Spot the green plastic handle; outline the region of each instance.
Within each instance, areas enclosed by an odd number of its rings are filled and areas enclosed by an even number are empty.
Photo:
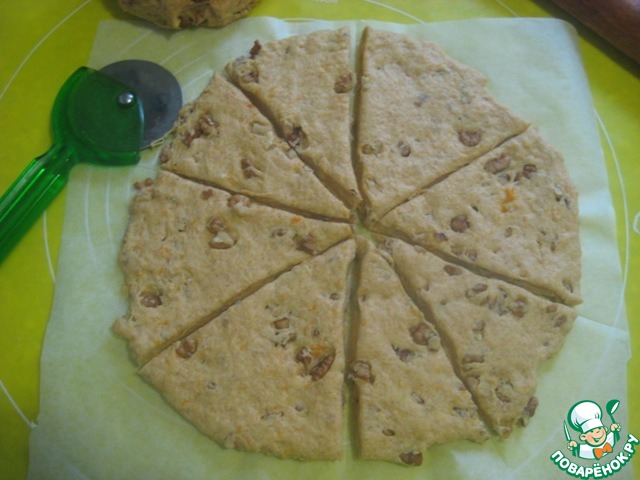
[[[0,259],[4,259],[7,254],[38,218],[64,186],[67,181],[68,173],[73,165],[68,151],[61,146],[54,146],[43,155],[32,161],[5,194],[0,202]]]
[[[93,69],[81,67],[65,83],[58,94],[53,107],[52,122],[54,145],[43,155],[34,159],[0,199],[0,262],[4,259],[19,240],[40,216],[66,184],[72,167],[81,162],[103,165],[131,165],[137,163],[142,142],[144,123],[141,103],[135,93],[118,81]]]

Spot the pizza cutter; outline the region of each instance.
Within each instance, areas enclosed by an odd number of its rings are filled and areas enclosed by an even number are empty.
[[[67,182],[70,169],[80,162],[106,166],[136,165],[140,157],[140,150],[161,137],[171,128],[182,105],[182,94],[180,86],[174,76],[164,68],[154,63],[141,60],[125,60],[107,66],[100,70],[82,67],[73,73],[62,86],[55,100],[52,115],[53,145],[47,152],[33,160],[0,199],[0,263],[11,249],[41,215]]]

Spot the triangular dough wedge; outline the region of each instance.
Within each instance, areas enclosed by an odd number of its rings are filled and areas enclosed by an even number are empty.
[[[356,410],[360,451],[362,458],[418,465],[422,462],[422,452],[431,445],[464,439],[471,439],[480,442],[488,439],[488,432],[480,420],[469,392],[456,375],[441,345],[439,335],[408,296],[393,269],[383,255],[368,242],[359,239],[360,281],[357,293],[358,321],[355,356],[350,375],[354,381],[358,392]]]
[[[195,101],[183,108],[177,128],[175,140],[164,149],[160,157],[163,168],[184,176],[204,181],[218,187],[256,198],[271,205],[282,207],[295,211],[302,211],[329,218],[349,219],[350,213],[343,203],[326,189],[286,142],[277,136],[269,120],[262,115],[239,90],[217,73],[209,84]]]
[[[254,290],[280,273],[352,235],[350,225],[309,219],[252,202],[247,197],[235,195],[190,181],[162,170],[153,185],[144,187],[133,202],[130,221],[120,256],[130,304],[129,313],[115,322],[114,331],[128,340],[133,358],[141,364],[167,345],[206,322],[221,309]]]
[[[226,70],[232,80],[258,104],[277,125],[282,136],[292,145],[303,160],[312,167],[322,181],[351,208],[359,203],[360,199],[351,156],[351,135],[350,94],[355,82],[350,56],[350,35],[347,28],[326,30],[286,38],[261,45],[256,42],[249,57],[242,57],[227,65]]]
[[[460,170],[418,196],[393,210],[380,221],[376,229],[392,236],[398,236],[453,257],[474,267],[571,305],[580,303],[581,250],[580,246],[577,191],[571,181],[560,153],[547,143],[535,129],[531,129]]]
[[[302,263],[236,304],[184,339],[175,343],[147,363],[141,370],[141,375],[157,388],[174,408],[203,432],[227,448],[266,453],[280,457],[307,460],[333,460],[342,457],[344,366],[343,327],[345,309],[348,298],[347,271],[355,253],[355,241],[348,240]]]
[[[384,243],[393,258],[395,266],[409,293],[425,313],[427,318],[435,324],[457,372],[471,392],[483,415],[494,431],[504,438],[508,437],[516,424],[526,425],[539,404],[535,394],[538,368],[542,362],[550,358],[560,349],[577,315],[573,309],[538,297],[521,288],[501,281],[480,276],[453,264],[448,263],[419,247],[413,247],[395,238]]]
[[[357,144],[357,155],[361,187],[367,206],[370,224],[417,191],[492,149],[507,139],[525,130],[528,125],[491,97],[486,87],[486,80],[479,72],[450,58],[435,44],[422,38],[368,28],[363,33],[361,91],[359,101]]]

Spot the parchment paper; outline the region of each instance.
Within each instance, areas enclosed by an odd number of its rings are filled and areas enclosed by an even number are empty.
[[[98,68],[121,59],[138,58],[159,62],[177,75],[187,101],[194,99],[208,82],[213,72],[221,70],[227,62],[247,52],[257,38],[262,42],[319,29],[349,25],[355,47],[364,24],[422,36],[438,42],[451,56],[480,70],[488,77],[492,94],[540,130],[563,153],[580,195],[584,303],[578,307],[580,315],[561,352],[541,368],[537,395],[541,404],[527,429],[517,429],[507,441],[493,439],[483,445],[461,442],[429,448],[421,468],[408,468],[387,463],[357,461],[351,434],[345,430],[345,457],[343,461],[304,463],[224,450],[181,418],[154,389],[138,377],[123,342],[109,331],[114,320],[127,311],[117,256],[127,222],[133,182],[156,174],[158,149],[144,152],[141,163],[134,168],[112,169],[84,166],[75,168],[69,185],[54,304],[42,353],[40,416],[31,436],[29,479],[155,479],[420,478],[456,479],[503,478],[564,478],[564,474],[548,458],[556,449],[568,453],[562,424],[571,405],[587,398],[604,406],[612,397],[623,401],[615,416],[626,439],[626,363],[630,355],[629,338],[623,303],[623,285],[615,235],[615,221],[602,151],[588,86],[572,29],[561,21],[536,19],[486,19],[411,26],[366,21],[289,23],[267,18],[241,20],[220,30],[196,30],[168,33],[130,22],[108,21],[100,25],[89,65]],[[615,478],[629,478],[633,473],[630,466],[617,473]]]

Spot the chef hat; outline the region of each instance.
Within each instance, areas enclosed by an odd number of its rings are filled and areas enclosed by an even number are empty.
[[[569,412],[569,421],[574,429],[586,433],[594,428],[603,427],[603,424],[601,420],[602,410],[597,403],[590,401],[582,401],[574,405]]]

